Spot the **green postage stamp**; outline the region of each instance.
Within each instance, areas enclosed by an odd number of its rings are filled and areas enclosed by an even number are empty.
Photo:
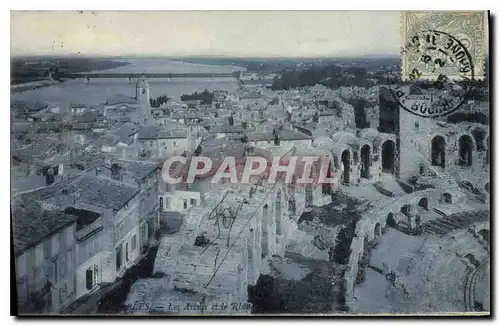
[[[434,80],[444,76],[450,79],[484,79],[485,68],[484,63],[488,45],[487,34],[487,13],[483,11],[467,12],[439,11],[410,11],[401,13],[402,59],[402,80],[408,80],[427,79]]]

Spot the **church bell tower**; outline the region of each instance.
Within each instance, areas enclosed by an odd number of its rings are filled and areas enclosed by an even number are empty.
[[[136,99],[139,104],[142,105],[144,110],[146,110],[150,105],[150,100],[149,85],[145,77],[141,76],[138,81],[136,85]]]

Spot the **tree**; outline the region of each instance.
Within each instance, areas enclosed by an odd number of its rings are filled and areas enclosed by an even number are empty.
[[[165,95],[152,99],[150,99],[150,103],[151,107],[159,107],[163,104],[168,102],[171,99],[167,96]]]
[[[213,92],[211,92],[206,89],[202,92],[195,92],[191,94],[185,94],[181,95],[181,100],[183,101],[196,100],[200,100],[202,104],[211,104],[215,100],[215,96]]]

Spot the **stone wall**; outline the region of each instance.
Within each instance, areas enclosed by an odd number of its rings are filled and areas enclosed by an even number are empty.
[[[188,302],[193,295],[206,298],[219,298],[219,301],[246,303],[248,299],[247,286],[256,284],[260,274],[266,273],[269,261],[273,255],[284,256],[287,243],[297,229],[297,222],[305,207],[305,192],[303,188],[291,189],[280,184],[259,186],[249,197],[250,185],[222,185],[218,191],[208,194],[203,204],[188,210],[183,225],[178,233],[165,236],[160,243],[153,272],[159,278],[154,280],[155,286],[165,292],[176,292],[172,296],[178,297],[181,302]],[[144,291],[145,284],[136,285],[129,295],[128,304],[140,299],[154,303],[154,298],[144,298],[145,294],[140,295],[134,291]],[[296,203],[295,215],[288,210],[288,202],[292,197]],[[321,200],[316,197],[322,194],[320,189],[313,192],[313,202],[319,204]],[[203,237],[202,245],[195,245],[196,237]],[[179,292],[185,294],[179,297]],[[152,291],[152,297],[156,291]]]

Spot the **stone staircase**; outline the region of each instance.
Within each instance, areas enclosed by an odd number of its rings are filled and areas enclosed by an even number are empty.
[[[475,211],[463,212],[454,214],[433,220],[427,222],[422,225],[425,232],[432,234],[442,235],[447,234],[455,230],[467,227],[474,222],[487,220],[489,217],[489,210],[479,210]]]

